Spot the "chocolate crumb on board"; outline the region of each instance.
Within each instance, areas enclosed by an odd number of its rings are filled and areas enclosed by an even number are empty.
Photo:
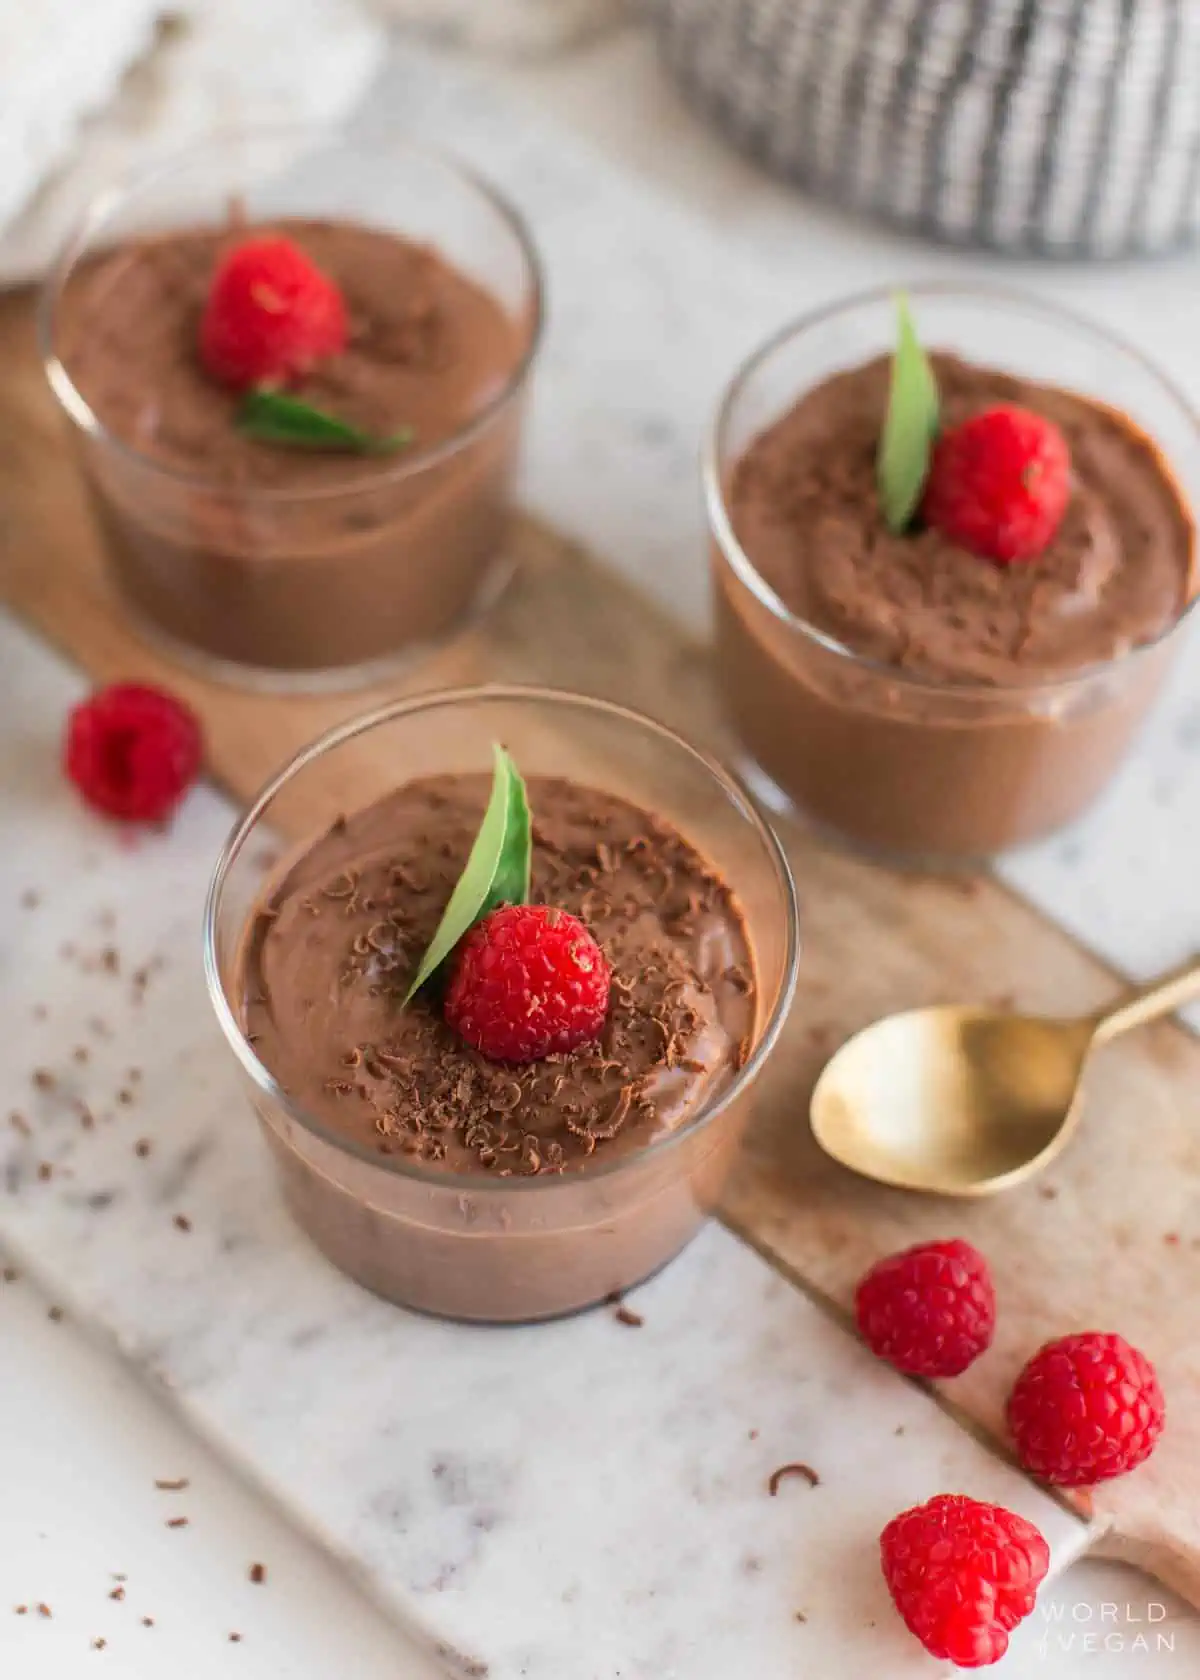
[[[141,1159],[145,1159],[150,1155],[152,1148],[151,1140],[147,1138],[142,1138],[137,1140],[134,1146],[134,1152],[137,1157]]]
[[[633,1328],[639,1328],[644,1326],[645,1321],[643,1316],[621,1303],[617,1308],[614,1315],[617,1322],[625,1326]]]
[[[18,1280],[20,1275],[18,1269],[10,1265],[5,1265],[0,1275],[6,1284],[14,1283]]]
[[[233,1631],[229,1633],[228,1638],[230,1643],[240,1643],[242,1640],[242,1636],[240,1632]]]
[[[28,1606],[22,1604],[14,1607],[14,1613],[22,1616],[28,1614]]]
[[[51,1180],[53,1176],[54,1170],[53,1164],[48,1161],[43,1161],[39,1163],[37,1170],[37,1176],[40,1182],[47,1182]]]
[[[175,1228],[185,1233],[191,1232],[192,1228],[192,1221],[185,1215],[180,1213],[173,1216],[173,1223]]]
[[[62,1322],[65,1316],[64,1309],[58,1306],[51,1306],[47,1312],[47,1316],[50,1321],[56,1323]]]
[[[45,1619],[51,1619],[52,1615],[52,1611],[48,1604],[40,1601],[36,1607],[39,1615]]]
[[[178,1478],[176,1479],[156,1479],[154,1485],[157,1490],[167,1492],[178,1492],[187,1489],[190,1485],[189,1478]]]
[[[802,1611],[797,1610],[794,1614],[794,1619],[799,1623],[803,1624],[807,1623],[808,1619],[807,1615]]]
[[[43,1092],[53,1091],[56,1087],[57,1081],[54,1075],[50,1070],[40,1066],[32,1072],[31,1081],[35,1088]]]
[[[248,1573],[250,1581],[254,1584],[264,1584],[267,1578],[267,1570],[265,1565],[259,1562],[255,1562],[250,1565]]]
[[[40,902],[40,896],[35,889],[30,888],[24,890],[21,895],[20,900],[21,907],[28,910],[36,908]]]
[[[814,1488],[820,1485],[820,1477],[810,1466],[802,1462],[794,1462],[778,1467],[770,1477],[767,1485],[770,1497],[776,1497],[783,1481],[790,1478],[797,1477],[804,1479]]]
[[[173,1529],[185,1527],[189,1525],[189,1519],[185,1516],[179,1516],[166,1520],[166,1526]]]
[[[152,1617],[147,1615],[141,1618],[141,1625],[147,1628],[151,1628],[155,1625]]]
[[[102,1650],[106,1648],[107,1642],[106,1638],[102,1636],[97,1636],[92,1641],[92,1649],[97,1650]]]
[[[118,1602],[123,1602],[126,1595],[126,1590],[124,1586],[118,1585],[111,1590],[108,1595],[111,1600]]]
[[[14,1110],[9,1112],[9,1125],[22,1136],[27,1137],[32,1136],[32,1129],[27,1119],[18,1111]]]

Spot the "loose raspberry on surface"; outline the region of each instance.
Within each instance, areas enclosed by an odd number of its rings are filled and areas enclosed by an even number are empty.
[[[344,301],[336,284],[291,240],[278,236],[249,239],[228,252],[216,269],[200,324],[199,349],[204,368],[213,379],[237,390],[291,382],[346,346],[348,326]]]
[[[920,1244],[879,1261],[859,1282],[854,1305],[859,1329],[873,1352],[905,1373],[926,1377],[948,1377],[960,1374],[991,1344],[995,1325],[995,1294],[988,1266],[982,1255],[964,1240]]]
[[[1066,439],[1055,424],[1041,415],[1014,405],[997,405],[944,432],[936,443],[920,512],[924,522],[972,553],[1006,564],[1034,559],[1048,547],[1058,529],[1070,501],[1070,453]]]
[[[461,1037],[492,1061],[522,1063],[574,1049],[598,1037],[607,1014],[611,976],[610,964],[586,927],[571,914],[548,906],[506,906],[492,912],[470,931],[461,945],[445,1000],[445,1018]]]
[[[1149,1458],[1164,1426],[1165,1404],[1154,1368],[1146,1357],[1118,1335],[1090,1331],[1049,1341],[1029,1360],[1018,1377],[1007,1403],[1007,1421],[1022,1465],[1048,1483],[1069,1487],[1087,1486],[1128,1472]]]
[[[1025,1519],[1001,1507],[982,1503],[963,1495],[940,1495],[891,1519],[881,1534],[881,1562],[888,1588],[905,1624],[931,1655],[964,1668],[984,1667],[998,1661],[1007,1651],[1010,1630],[1030,1614],[1049,1564],[1049,1548],[1039,1531]]]
[[[148,685],[121,682],[99,690],[70,712],[64,746],[64,768],[88,804],[106,815],[128,821],[158,823],[170,815],[198,775],[203,755],[202,731],[196,715],[176,697]]]

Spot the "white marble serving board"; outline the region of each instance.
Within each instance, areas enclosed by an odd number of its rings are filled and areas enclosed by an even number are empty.
[[[168,1386],[191,1420],[347,1561],[457,1675],[500,1680],[791,1680],[800,1673],[894,1680],[938,1672],[893,1616],[877,1565],[877,1533],[892,1513],[939,1490],[963,1490],[1026,1512],[1049,1537],[1059,1570],[1086,1546],[1087,1529],[961,1430],[925,1393],[876,1363],[853,1338],[720,1227],[711,1227],[678,1262],[635,1296],[643,1327],[623,1326],[608,1308],[540,1329],[480,1330],[439,1323],[386,1306],[339,1277],[292,1228],[277,1202],[264,1150],[203,994],[197,931],[206,876],[233,812],[211,789],[197,789],[170,834],[127,837],[83,811],[57,768],[61,722],[83,682],[10,621],[0,618],[0,1016],[0,1114],[18,1112],[32,1136],[0,1118],[0,1240],[66,1309],[113,1338],[135,1364]],[[765,1487],[773,1468],[799,1458],[818,1470],[820,1487],[790,1480],[774,1500]]]

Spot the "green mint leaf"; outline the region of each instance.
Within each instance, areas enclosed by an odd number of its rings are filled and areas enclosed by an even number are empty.
[[[488,804],[465,866],[447,904],[441,920],[404,999],[405,1007],[436,971],[477,921],[501,904],[528,902],[531,866],[531,819],[525,785],[510,755],[498,743],[494,747],[494,773]]]
[[[877,459],[877,483],[885,521],[891,531],[900,535],[907,529],[919,505],[928,475],[933,445],[939,429],[939,398],[934,372],[918,338],[906,298],[902,294],[897,297],[897,342],[892,361],[889,401]]]
[[[298,399],[271,389],[255,388],[245,394],[238,413],[238,423],[241,430],[261,441],[288,447],[367,454],[386,454],[410,445],[415,434],[409,427],[388,437],[378,438]]]

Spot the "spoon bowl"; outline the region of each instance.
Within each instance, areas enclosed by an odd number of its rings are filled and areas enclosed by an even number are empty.
[[[980,1197],[1016,1185],[1046,1167],[1068,1144],[1082,1111],[1082,1082],[1091,1049],[1128,1029],[1167,1012],[1200,991],[1200,964],[1192,964],[1101,1015],[1074,1020],[1017,1015],[970,1007],[927,1007],[883,1018],[848,1040],[827,1064],[812,1094],[811,1121],[816,1141],[835,1160],[859,1174],[891,1186],[956,1197]]]

